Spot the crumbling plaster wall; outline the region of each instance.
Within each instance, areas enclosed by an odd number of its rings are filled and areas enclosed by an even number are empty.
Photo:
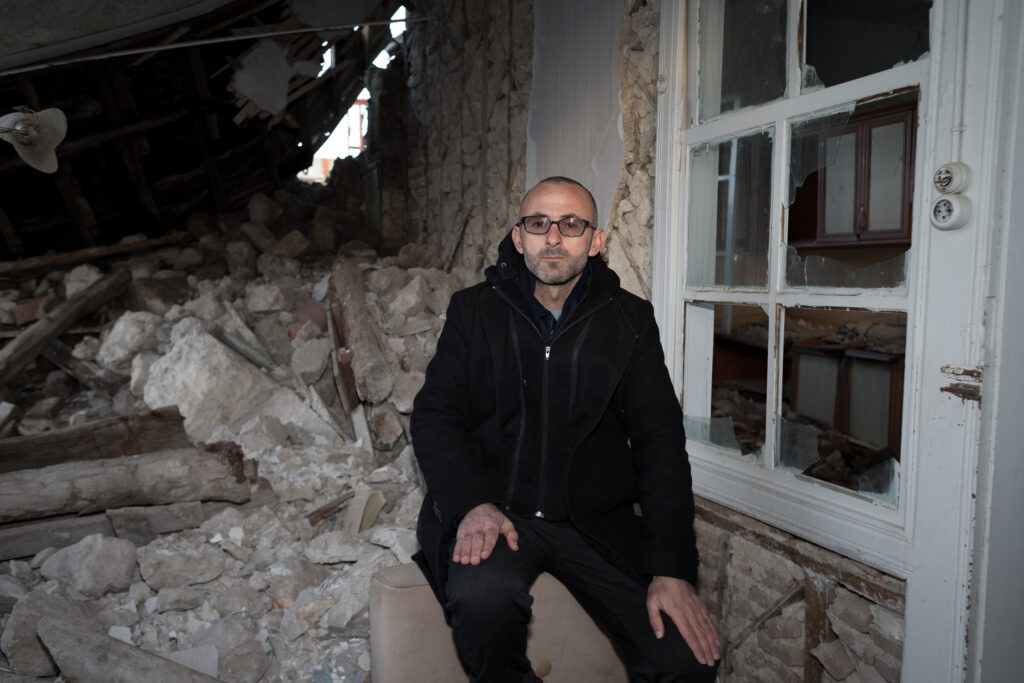
[[[470,281],[493,257],[495,244],[506,232],[525,182],[525,145],[529,98],[533,31],[531,2],[513,0],[479,6],[464,0],[432,0],[420,5],[420,14],[435,17],[423,30],[412,30],[407,47],[411,107],[420,132],[409,135],[410,218],[420,239]],[[697,537],[702,559],[700,589],[720,632],[724,646],[723,681],[899,681],[903,644],[904,582],[704,499],[698,499]],[[659,0],[624,1],[619,55],[624,160],[608,227],[607,259],[629,290],[647,298],[651,293],[659,17]]]
[[[525,150],[533,42],[531,0],[506,0],[484,3],[467,0],[426,0],[409,12],[409,19],[428,17],[429,21],[411,26],[406,47],[410,113],[408,153],[410,234],[427,245],[441,264],[471,280],[494,260],[497,243],[507,234],[525,183]]]

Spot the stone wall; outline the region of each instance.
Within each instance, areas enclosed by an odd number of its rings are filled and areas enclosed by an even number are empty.
[[[711,502],[699,498],[696,528],[701,561],[699,580],[701,594],[718,628],[723,648],[722,681],[792,682],[815,681],[900,681],[906,583]]]
[[[426,0],[409,13],[409,19],[429,17],[429,21],[410,25],[406,47],[410,112],[408,131],[409,214],[413,239],[428,246],[442,267],[463,273],[470,280],[494,259],[497,243],[507,234],[525,188],[526,128],[530,94],[533,39],[532,0],[505,0],[483,3],[470,0]]]
[[[623,164],[620,181],[615,194],[607,238],[606,254],[610,265],[619,275],[625,288],[645,298],[650,298],[652,277],[652,254],[656,125],[659,10],[659,0],[641,0],[636,2],[625,2],[619,49],[619,72],[621,96],[623,139]]]

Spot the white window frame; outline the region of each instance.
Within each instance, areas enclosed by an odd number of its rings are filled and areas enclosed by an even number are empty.
[[[921,142],[915,147],[914,242],[908,260],[905,287],[894,289],[796,288],[786,285],[781,263],[783,198],[788,189],[774,180],[788,178],[789,122],[850,105],[860,99],[910,87],[929,89],[929,57],[843,84],[797,96],[801,77],[796,51],[800,0],[789,0],[787,94],[783,99],[734,112],[727,112],[699,125],[688,126],[697,121],[696,80],[691,75],[699,64],[696,41],[688,39],[687,25],[697,26],[696,3],[666,2],[662,8],[661,65],[663,92],[659,102],[658,192],[656,196],[653,299],[661,325],[669,369],[687,407],[706,405],[710,382],[710,328],[706,324],[699,339],[687,325],[687,317],[699,312],[689,302],[746,304],[762,307],[769,317],[769,330],[779,329],[777,311],[800,304],[827,307],[901,311],[907,313],[907,363],[905,368],[901,459],[895,506],[774,466],[776,409],[767,410],[765,461],[762,466],[706,443],[689,440],[687,447],[694,473],[694,492],[892,574],[907,577],[914,561],[907,513],[914,508],[918,431],[909,427],[919,408],[913,388],[921,371],[919,353],[914,353],[920,308],[915,302],[918,260],[929,227],[921,209],[929,199],[930,176]],[[770,288],[685,286],[690,148],[773,127],[771,224],[772,232],[768,259]],[[768,386],[778,382],[774,348],[782,339],[769,339]],[[925,139],[923,112],[919,112],[918,141]],[[672,131],[674,139],[664,140],[661,131]],[[683,373],[684,358],[690,359],[689,372]]]

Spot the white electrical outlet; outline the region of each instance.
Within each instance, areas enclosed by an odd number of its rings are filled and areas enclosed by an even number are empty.
[[[944,194],[936,198],[932,203],[930,215],[931,221],[935,227],[944,230],[952,230],[965,226],[970,219],[972,212],[972,204],[969,198],[961,194]]]

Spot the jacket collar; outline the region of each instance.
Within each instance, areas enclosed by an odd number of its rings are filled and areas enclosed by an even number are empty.
[[[526,266],[524,257],[515,249],[510,230],[498,247],[498,258],[495,264],[486,269],[485,276],[488,282],[522,305],[529,313],[528,301],[532,298],[535,279]],[[618,291],[620,282],[616,273],[608,267],[599,254],[588,259],[590,270],[590,283],[580,307],[581,312],[598,300],[606,298]]]

